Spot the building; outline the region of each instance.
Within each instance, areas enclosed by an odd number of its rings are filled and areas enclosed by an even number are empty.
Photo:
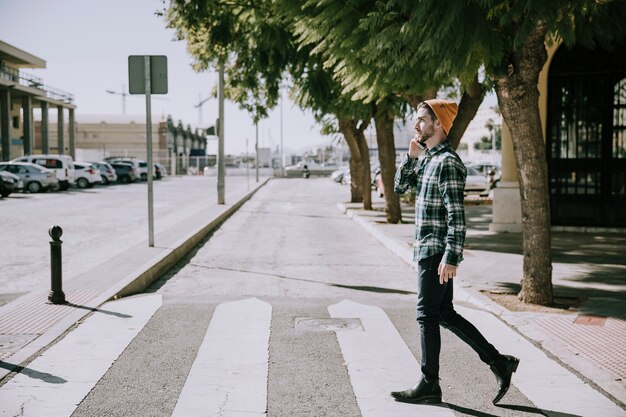
[[[29,53],[4,42],[0,41],[0,137],[1,159],[5,161],[27,154],[33,154],[38,147],[40,153],[65,153],[75,156],[75,123],[74,114],[75,108],[73,95],[45,84],[41,78],[23,72],[22,68],[46,68],[46,61]],[[34,108],[41,109],[41,126],[40,143],[35,143],[33,112]],[[57,115],[56,137],[54,141],[50,140],[49,113],[51,109]],[[67,111],[69,121],[66,129],[64,115]]]
[[[76,160],[103,160],[108,157],[134,157],[147,160],[147,142],[146,115],[89,115],[77,114],[75,124],[76,149],[75,156]],[[180,120],[176,125],[170,116],[165,120],[153,121],[151,129],[152,143],[152,156],[154,161],[164,164],[170,173],[183,172],[189,168],[189,157],[194,153],[206,154],[206,136],[204,131],[197,129],[193,132],[190,127],[185,128]],[[50,137],[53,143],[56,139],[56,125],[51,123],[51,132]],[[41,131],[40,122],[35,122],[36,144]]]

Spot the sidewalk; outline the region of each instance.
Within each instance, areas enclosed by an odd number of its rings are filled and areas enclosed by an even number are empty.
[[[226,204],[222,205],[214,204],[186,214],[175,224],[155,236],[156,247],[150,248],[145,240],[123,251],[111,255],[110,259],[81,274],[80,279],[72,279],[62,285],[67,304],[55,305],[47,303],[48,291],[36,290],[0,307],[0,380],[6,377],[12,370],[29,361],[35,354],[49,345],[87,315],[109,299],[138,293],[171,267],[196,245],[243,205],[269,179],[264,179],[248,192],[230,192],[226,190]]]
[[[523,263],[521,234],[489,232],[491,205],[465,205],[468,228],[464,255],[455,289],[455,301],[468,302],[490,311],[582,376],[587,381],[595,384],[626,407],[626,302],[626,264],[624,254],[626,234],[599,234],[562,232],[552,232],[554,294],[559,301],[573,303],[568,309],[535,308],[524,305],[511,296],[503,295],[519,292]],[[395,225],[385,223],[384,200],[374,199],[374,211],[364,211],[361,204],[353,203],[338,204],[339,208],[375,236],[390,250],[412,265],[412,250],[414,231],[414,207],[406,204],[402,206],[403,223]]]

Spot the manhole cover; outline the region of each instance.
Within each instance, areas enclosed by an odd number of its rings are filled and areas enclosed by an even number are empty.
[[[295,320],[295,327],[297,330],[320,331],[362,331],[363,329],[360,319],[356,318],[321,318],[297,317]]]
[[[7,358],[16,352],[21,348],[35,339],[38,335],[19,335],[0,335],[0,360]]]

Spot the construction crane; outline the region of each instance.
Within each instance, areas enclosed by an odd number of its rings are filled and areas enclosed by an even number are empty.
[[[110,90],[106,90],[107,93],[117,95],[121,95],[122,97],[122,114],[125,115],[126,113],[126,98],[127,94],[125,89],[125,85],[123,84],[121,92]]]
[[[210,96],[204,99],[202,99],[200,93],[198,96],[198,104],[194,105],[194,107],[199,109],[198,118],[198,125],[201,126],[202,124],[202,107],[204,103],[208,101],[211,97]]]
[[[106,90],[107,93],[115,95],[121,95],[122,97],[122,114],[125,115],[126,113],[126,96],[130,94],[126,92],[125,86],[123,83],[121,93],[120,91]],[[169,101],[169,99],[168,98],[151,96],[151,99],[156,100],[160,100]]]

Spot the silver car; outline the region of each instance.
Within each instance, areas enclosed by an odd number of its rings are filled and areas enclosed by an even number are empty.
[[[0,170],[6,171],[18,176],[24,185],[24,189],[32,193],[45,192],[51,188],[55,189],[59,186],[59,182],[57,178],[54,170],[46,168],[37,164],[26,162],[5,162],[0,164]]]
[[[107,162],[101,161],[96,162],[91,162],[95,167],[99,169],[103,184],[108,184],[113,183],[117,181],[117,175],[113,167]]]

